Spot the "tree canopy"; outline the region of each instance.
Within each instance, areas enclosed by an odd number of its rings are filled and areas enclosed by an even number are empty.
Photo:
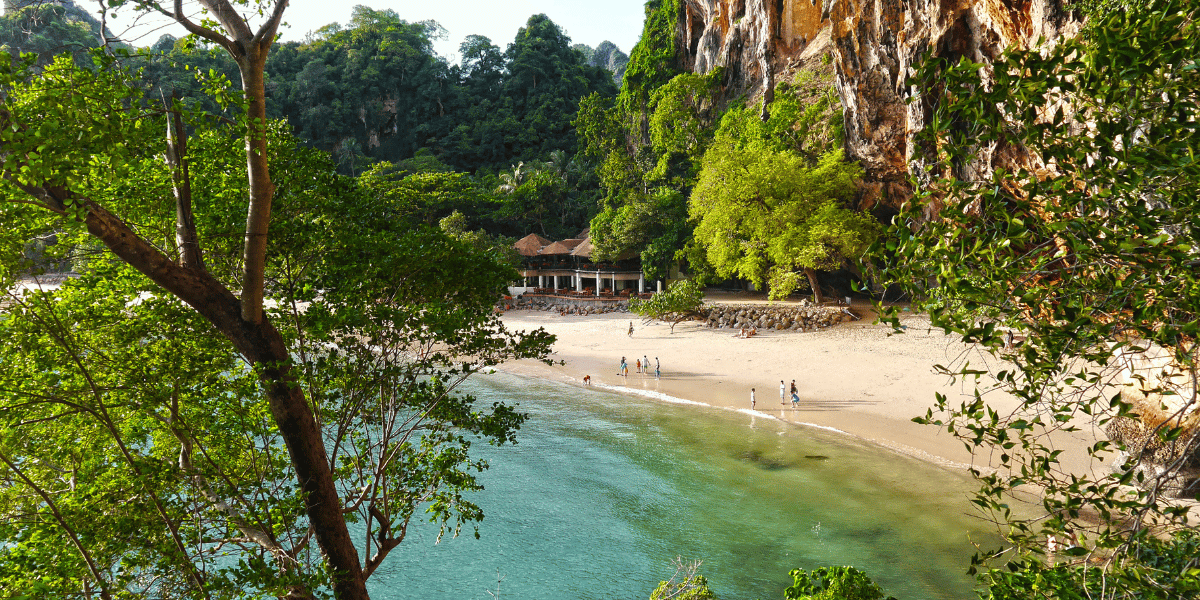
[[[1194,527],[1171,496],[1194,493],[1194,475],[1189,475],[1200,433],[1195,423],[1199,305],[1196,204],[1200,183],[1197,141],[1200,52],[1195,3],[1156,0],[1092,14],[1080,35],[1047,48],[1008,51],[991,66],[933,60],[924,65],[916,82],[937,98],[921,148],[921,190],[877,246],[884,282],[903,288],[936,325],[1004,361],[991,370],[962,362],[944,366],[949,375],[978,382],[974,396],[958,404],[941,395],[922,421],[948,429],[974,451],[998,461],[998,471],[978,474],[982,485],[976,501],[1005,524],[1015,556],[1002,551],[980,558],[1009,559],[1009,564],[984,563],[993,598],[1035,598],[1061,590],[1070,597],[1111,598],[1186,597],[1195,594],[1195,572],[1176,559],[1194,551]],[[1054,434],[1094,428],[1109,433],[1086,449],[1113,467],[1112,473],[1077,473],[1064,470]],[[1011,512],[1006,493],[1029,485],[1040,487],[1044,517],[1029,519]],[[1067,541],[1051,566],[1044,543],[1050,536]],[[1016,409],[1002,411],[988,403],[998,393],[1015,400]],[[996,157],[982,168],[979,156]]]
[[[509,443],[523,418],[511,409],[454,392],[454,386],[479,369],[511,357],[545,357],[550,339],[543,333],[511,334],[497,321],[492,304],[515,273],[486,250],[464,244],[421,222],[428,212],[387,194],[368,194],[334,172],[332,163],[291,136],[285,126],[265,119],[264,64],[286,3],[265,6],[260,26],[251,28],[224,0],[211,1],[214,22],[197,23],[163,5],[143,5],[170,15],[235,58],[244,93],[229,95],[238,117],[221,126],[146,97],[134,78],[103,55],[87,70],[62,57],[40,71],[0,54],[5,172],[0,190],[0,282],[7,291],[24,265],[19,239],[41,231],[58,232],[53,252],[92,251],[85,275],[55,293],[10,294],[0,325],[1,378],[0,495],[0,578],[6,589],[103,597],[241,596],[366,598],[365,581],[404,538],[415,515],[454,533],[483,515],[462,493],[478,487],[473,475],[486,466],[467,454],[472,442]],[[348,534],[353,522],[366,540],[360,546]]]
[[[630,300],[630,311],[643,317],[645,321],[660,320],[670,322],[672,334],[676,325],[683,321],[694,317],[703,303],[704,291],[697,281],[689,279],[672,282],[665,291],[654,294],[649,300],[644,300],[635,298]]]
[[[825,96],[805,108],[793,86],[780,86],[775,99],[765,109],[772,116],[764,122],[757,112],[746,107],[733,107],[727,112],[701,162],[699,178],[689,200],[689,216],[697,223],[694,233],[695,253],[704,256],[693,264],[709,264],[718,278],[741,277],[761,288],[769,285],[770,298],[784,298],[799,286],[802,274],[819,300],[822,295],[815,271],[834,270],[861,255],[872,242],[878,226],[872,216],[849,210],[844,204],[853,194],[862,170],[844,160],[835,135],[827,134],[838,111],[830,110],[835,101]]]

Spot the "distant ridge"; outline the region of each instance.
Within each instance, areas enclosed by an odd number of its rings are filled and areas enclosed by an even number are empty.
[[[101,22],[90,13],[78,5],[72,0],[3,0],[3,14],[10,15],[23,9],[33,7],[60,7],[64,9],[66,15],[70,18],[84,22],[95,32],[100,32]],[[105,27],[104,34],[106,39],[110,42],[122,46],[126,45],[109,30]]]

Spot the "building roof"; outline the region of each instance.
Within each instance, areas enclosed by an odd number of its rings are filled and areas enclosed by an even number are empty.
[[[585,258],[590,258],[593,248],[590,237],[583,239],[572,251],[570,255]]]
[[[542,248],[551,245],[552,241],[537,234],[530,234],[514,243],[514,249],[515,247],[520,255],[527,256],[534,256],[538,254]]]
[[[572,250],[581,244],[585,240],[575,239],[569,239],[556,242],[541,249],[540,254],[545,255],[563,255],[572,254]]]

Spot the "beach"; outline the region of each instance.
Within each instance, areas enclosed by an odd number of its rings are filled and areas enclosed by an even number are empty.
[[[863,319],[811,332],[760,330],[754,338],[739,338],[733,330],[708,328],[698,321],[684,321],[673,328],[667,322],[645,322],[635,314],[621,313],[581,316],[534,310],[510,310],[502,319],[513,330],[530,330],[542,327],[556,336],[552,366],[529,360],[508,363],[499,368],[520,375],[555,380],[581,386],[588,375],[592,388],[674,402],[688,402],[776,418],[803,427],[826,427],[951,469],[992,468],[991,456],[973,455],[943,427],[913,423],[912,418],[926,413],[941,392],[953,407],[973,397],[975,381],[955,383],[935,369],[935,365],[954,365],[968,358],[973,366],[995,366],[998,360],[957,338],[930,328],[928,318],[906,312],[901,320],[905,332],[896,335],[889,325],[876,324],[868,304],[862,302],[851,309]],[[1088,457],[1083,449],[1104,434],[1085,426],[1082,432],[1052,436],[1055,446],[1064,449],[1063,466],[1074,474],[1105,468]],[[800,400],[798,407],[780,403],[780,379],[789,387],[795,379]],[[994,393],[984,397],[1002,414],[1017,407],[1013,399]],[[708,301],[749,304],[755,301],[732,295]],[[638,373],[635,364],[644,356],[652,365],[648,373]],[[628,361],[629,377],[619,375],[621,357]],[[661,378],[654,377],[655,360],[661,363]],[[751,388],[756,392],[756,407],[751,411]],[[632,321],[635,333],[627,335]]]

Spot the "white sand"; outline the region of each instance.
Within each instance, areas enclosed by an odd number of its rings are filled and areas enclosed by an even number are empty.
[[[718,407],[750,408],[750,389],[756,388],[757,410],[771,413],[796,424],[831,428],[938,464],[958,468],[989,466],[988,456],[971,456],[962,443],[941,428],[914,424],[911,419],[926,412],[941,391],[954,407],[974,394],[973,383],[954,385],[933,366],[955,364],[966,354],[973,365],[996,361],[953,337],[929,329],[928,319],[908,315],[902,322],[908,327],[903,335],[890,335],[890,326],[871,324],[871,314],[860,321],[810,333],[763,331],[751,339],[736,338],[729,330],[708,329],[698,322],[681,322],[671,334],[669,324],[656,322],[646,325],[634,314],[563,316],[551,312],[514,310],[504,314],[505,325],[518,330],[542,327],[557,336],[552,359],[566,363],[552,367],[533,361],[512,362],[502,368],[513,373],[583,385],[583,377],[590,374],[593,385],[640,393],[650,392]],[[1097,433],[1089,431],[1057,438],[1055,442],[1068,449],[1063,462],[1069,471],[1080,472],[1093,467],[1083,448]],[[779,404],[779,382],[796,380],[801,400],[799,408]],[[1011,397],[988,397],[1002,413],[1016,406]],[[647,356],[652,366],[648,375],[636,373],[636,359]],[[628,360],[630,374],[627,379],[617,374],[622,355]],[[662,379],[655,380],[652,367],[656,356],[662,363]],[[866,305],[854,306],[859,315],[868,311]],[[631,338],[627,333],[631,319],[636,330]],[[745,303],[742,298],[718,300]]]

